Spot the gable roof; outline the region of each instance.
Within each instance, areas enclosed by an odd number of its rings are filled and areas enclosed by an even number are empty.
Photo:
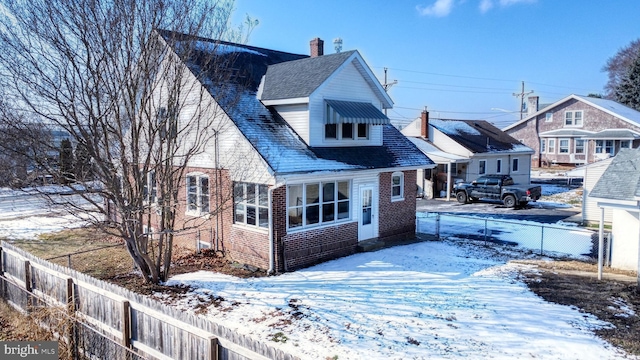
[[[383,145],[362,150],[356,147],[332,148],[322,149],[309,147],[304,141],[274,109],[266,106],[257,98],[258,87],[269,66],[289,61],[294,62],[307,56],[202,38],[196,38],[167,31],[158,31],[162,37],[179,57],[181,40],[195,41],[194,51],[187,52],[181,56],[181,60],[216,101],[275,174],[285,174],[381,168],[408,167],[415,167],[432,164],[431,160],[421,152],[395,129],[390,129],[385,124]],[[221,86],[219,77],[220,67],[234,71],[221,72],[228,74],[221,79],[226,83]],[[376,159],[365,159],[366,150],[371,154],[376,154]],[[361,161],[355,161],[353,154],[360,154]],[[214,63],[217,69],[210,69],[209,63]],[[211,62],[212,57],[217,59]]]
[[[607,113],[631,124],[636,126],[640,126],[640,112],[624,105],[611,100],[572,94],[564,98],[543,108],[536,112],[502,129],[503,131],[507,131],[538,116],[539,115],[546,112],[551,108],[560,105],[565,102],[572,99],[586,103]]]
[[[488,122],[483,120],[459,120],[431,119],[428,124],[443,133],[470,151],[477,154],[484,153],[497,153],[501,152],[526,153],[533,153],[532,149],[524,145],[512,137]]]
[[[287,99],[307,98],[339,69],[349,63],[353,64],[376,94],[383,104],[383,108],[391,108],[393,102],[377,80],[360,55],[357,50],[352,50],[323,56],[313,57],[271,65],[266,72],[260,99],[265,102]]]
[[[611,162],[590,193],[589,197],[617,200],[624,200],[629,201],[634,199],[640,197],[640,149],[621,149]]]

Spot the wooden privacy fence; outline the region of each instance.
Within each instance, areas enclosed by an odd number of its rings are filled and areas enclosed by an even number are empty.
[[[298,358],[245,335],[239,334],[208,319],[182,311],[128,290],[38,258],[3,241],[0,245],[0,296],[23,311],[29,311],[35,297],[52,306],[68,307],[77,318],[99,330],[106,337],[146,358],[166,359],[257,360],[267,359],[284,360],[298,360]]]

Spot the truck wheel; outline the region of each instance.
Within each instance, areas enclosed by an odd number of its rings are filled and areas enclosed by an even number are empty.
[[[463,191],[461,191],[456,193],[456,198],[458,202],[462,204],[466,204],[467,202],[467,196],[465,192]]]
[[[503,200],[504,205],[509,208],[511,208],[515,207],[516,203],[516,200],[514,196],[512,195],[506,195]]]

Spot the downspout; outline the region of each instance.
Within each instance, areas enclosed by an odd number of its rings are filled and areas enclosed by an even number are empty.
[[[451,163],[450,161],[447,167],[447,186],[446,190],[447,194],[447,201],[450,201],[451,191],[450,189],[452,188],[451,179],[452,179],[451,174]]]
[[[273,217],[273,203],[272,205],[273,197],[273,188],[269,186],[268,193],[268,216],[269,220],[268,227],[269,249],[269,268],[266,275],[272,275],[274,272],[275,255],[274,252],[275,247],[274,244]]]
[[[605,208],[600,206],[600,220],[598,236],[599,241],[598,242],[598,280],[602,280],[603,263],[604,249],[604,220]]]

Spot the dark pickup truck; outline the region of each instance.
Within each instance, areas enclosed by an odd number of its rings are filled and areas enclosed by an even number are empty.
[[[517,207],[523,207],[530,201],[537,201],[541,196],[541,187],[528,185],[516,185],[511,177],[507,175],[486,175],[480,177],[471,183],[459,183],[455,185],[453,191],[458,202],[465,203],[476,201],[481,199],[498,200],[502,201],[505,206],[510,208]]]

